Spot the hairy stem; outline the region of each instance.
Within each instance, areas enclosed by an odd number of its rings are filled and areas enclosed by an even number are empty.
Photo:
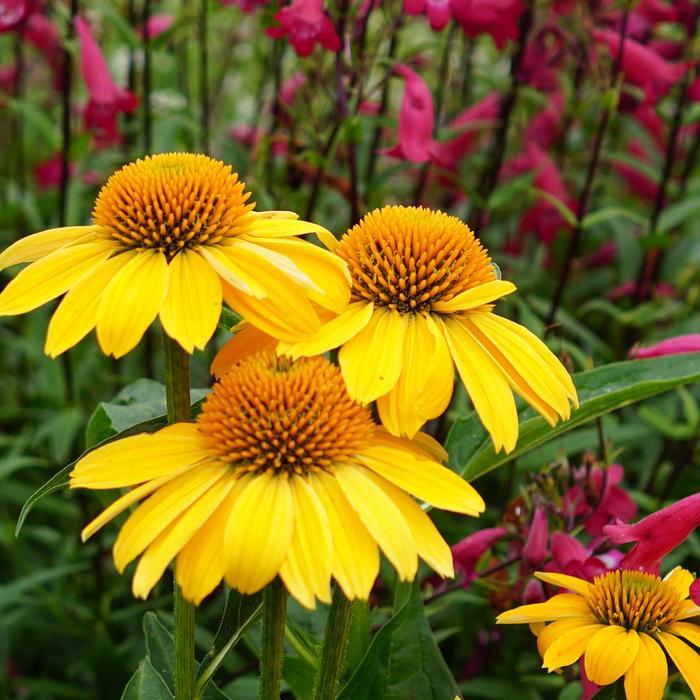
[[[287,603],[287,591],[277,577],[265,589],[263,595],[263,622],[259,696],[260,700],[279,700],[284,656],[284,643]]]

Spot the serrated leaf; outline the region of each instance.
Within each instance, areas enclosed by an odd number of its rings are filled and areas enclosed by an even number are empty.
[[[451,429],[446,442],[446,449],[450,455],[450,466],[468,479],[474,479],[546,442],[552,438],[617,409],[659,394],[700,378],[700,353],[689,353],[680,355],[614,363],[574,375],[574,381],[579,395],[580,407],[573,412],[570,420],[560,422],[552,428],[529,407],[521,413],[519,438],[514,451],[509,454],[502,452],[496,454],[491,441],[475,413],[457,421]]]
[[[459,690],[442,656],[424,612],[423,604],[418,586],[414,583],[410,588],[410,594],[394,615],[375,635],[362,662],[338,696],[338,700],[355,700],[359,698],[371,698],[375,700],[403,700],[408,697],[419,698],[423,700],[451,700],[459,695]]]
[[[174,693],[174,641],[171,633],[165,627],[154,612],[149,611],[144,614],[143,623],[142,622],[148,658],[153,667],[165,682],[169,689]]]
[[[137,670],[127,684],[121,697],[121,700],[170,700],[174,697],[164,680],[153,667],[148,658],[141,661]]]

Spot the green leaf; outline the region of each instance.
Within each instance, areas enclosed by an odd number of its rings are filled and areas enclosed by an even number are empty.
[[[606,221],[620,219],[627,219],[646,228],[648,225],[648,218],[637,211],[623,207],[617,206],[609,206],[597,210],[586,215],[582,222],[582,228],[585,230],[592,228]]]
[[[174,641],[171,633],[165,627],[154,612],[148,610],[143,617],[143,630],[145,638],[147,654],[148,659],[153,667],[164,681],[170,690],[174,693]]]
[[[164,680],[154,668],[148,658],[141,661],[137,670],[127,684],[121,697],[121,700],[172,700],[173,696]]]
[[[446,444],[446,449],[450,455],[450,466],[468,479],[474,479],[495,468],[521,455],[551,439],[598,417],[627,405],[643,400],[700,378],[700,353],[690,353],[681,355],[620,362],[576,374],[573,378],[579,395],[580,407],[572,412],[571,420],[559,422],[555,427],[551,427],[529,407],[521,413],[519,438],[514,451],[507,455],[503,452],[496,454],[491,441],[475,413],[457,421],[450,431]]]
[[[689,219],[696,216],[700,211],[700,196],[685,198],[680,201],[666,207],[660,215],[658,224],[656,228],[658,233],[666,233],[676,228]]]
[[[70,574],[85,570],[90,567],[88,562],[60,566],[40,571],[14,580],[6,584],[0,585],[0,612],[15,607],[24,594],[35,589],[43,584],[56,579],[63,579]]]
[[[15,537],[18,536],[29,513],[37,503],[45,497],[53,493],[61,490],[67,487],[69,483],[69,475],[73,468],[76,462],[73,462],[62,469],[40,487],[27,499],[23,505],[17,520],[15,532]]]
[[[459,695],[459,690],[441,654],[425,615],[418,585],[414,584],[410,589],[410,595],[386,624],[376,634],[361,664],[340,693],[338,700],[355,700],[359,698],[371,698],[375,700],[401,700],[410,697],[426,700],[451,700]]]
[[[99,403],[89,420],[86,432],[86,445],[91,447],[137,423],[142,424],[152,422],[152,430],[167,424],[165,388],[163,384],[149,379],[140,379],[121,390],[112,401]],[[192,389],[190,393],[193,405],[209,393],[209,389]]]
[[[246,631],[257,619],[262,611],[262,593],[251,596],[243,595],[231,588],[228,592],[224,612],[211,649],[201,663],[196,680],[195,697],[199,697],[224,659],[226,655],[238,642]]]

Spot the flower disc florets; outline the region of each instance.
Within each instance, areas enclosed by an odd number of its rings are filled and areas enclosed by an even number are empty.
[[[250,196],[230,166],[201,154],[170,153],[147,157],[127,165],[112,175],[100,192],[94,207],[93,216],[94,223],[107,231],[126,248],[145,248],[160,250],[170,259],[181,250],[203,244],[211,245],[236,234],[244,216],[255,205],[246,203]]]
[[[349,397],[339,369],[320,357],[306,358],[295,363],[271,353],[261,353],[239,364],[223,377],[206,400],[198,421],[201,430],[208,439],[213,450],[225,461],[238,468],[259,474],[269,470],[300,474],[327,469],[335,462],[345,460],[358,452],[372,440],[374,425],[368,410]]]
[[[466,224],[453,216],[419,207],[392,206],[373,211],[344,235],[336,251],[348,264],[352,278],[352,297],[354,301],[367,300],[403,313],[430,311],[435,302],[448,300],[465,291],[496,279],[496,274],[489,255]]]
[[[663,629],[675,621],[681,606],[680,596],[674,587],[657,576],[638,571],[617,570],[602,575],[595,578],[587,600],[595,616],[604,624],[617,625],[640,632],[652,633]]]

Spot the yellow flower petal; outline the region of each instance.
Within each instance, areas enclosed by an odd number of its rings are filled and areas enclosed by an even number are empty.
[[[677,617],[678,620],[682,620],[694,617],[700,616],[700,607],[691,600],[686,600],[681,602],[681,607]]]
[[[585,669],[587,677],[593,682],[599,685],[606,685],[611,684],[626,673],[636,658],[640,645],[638,633],[634,630],[628,630],[619,626],[605,626],[591,637],[585,650]]]
[[[676,635],[684,638],[696,646],[700,648],[700,625],[682,621],[677,621],[667,630]]]
[[[217,354],[210,368],[210,372],[219,380],[227,371],[243,359],[258,352],[271,350],[275,349],[278,343],[277,339],[267,334],[255,326],[246,323],[240,324],[233,337],[224,344]]]
[[[326,234],[332,236],[330,232],[322,226],[303,220],[287,218],[265,218],[261,217],[256,219],[246,227],[245,234],[258,237],[268,237],[272,238],[298,236],[314,233],[319,236]],[[261,212],[258,214],[265,214],[268,212]]]
[[[571,618],[591,617],[590,608],[583,598],[577,594],[563,593],[554,596],[545,602],[522,606],[502,613],[496,618],[498,624],[517,624]]]
[[[183,512],[228,473],[228,467],[219,463],[210,463],[200,466],[195,470],[190,470],[171,480],[157,491],[131,514],[122,528],[114,545],[113,554],[116,567],[120,572],[161,534],[172,523],[180,517]]]
[[[289,592],[303,605],[310,609],[315,608],[315,598],[329,604],[331,600],[330,583],[332,567],[332,544],[328,517],[321,501],[315,490],[303,477],[295,476],[289,479],[294,499],[295,519],[294,534],[286,557],[280,569],[280,576]]]
[[[544,572],[535,572],[535,576],[539,579],[549,584],[568,589],[576,593],[583,595],[587,595],[590,591],[591,587],[590,583],[580,578],[564,574]]]
[[[169,265],[170,279],[168,291],[160,311],[160,319],[166,333],[177,341],[190,355],[196,348],[203,349],[216,330],[222,307],[222,290],[220,278],[208,263],[196,252],[184,249],[173,258]]]
[[[356,458],[373,471],[416,497],[437,507],[455,512],[476,516],[485,509],[484,501],[474,488],[454,472],[432,460],[419,458],[406,451],[387,446],[367,446]]]
[[[132,583],[132,591],[135,597],[146,598],[153,587],[161,577],[170,562],[214,512],[230,491],[235,481],[230,477],[221,479],[215,483],[150,544],[141,557],[136,568]]]
[[[373,303],[361,301],[349,304],[341,314],[321,326],[315,334],[308,338],[294,343],[281,343],[279,350],[286,355],[294,358],[317,355],[341,346],[357,335],[369,322],[372,317],[374,307]]]
[[[0,315],[16,315],[30,311],[63,294],[95,266],[98,265],[110,255],[112,247],[100,241],[61,248],[31,264],[20,272],[5,288],[0,295]]]
[[[309,298],[323,307],[332,310],[336,313],[341,313],[348,303],[350,296],[350,276],[346,264],[342,259],[311,243],[288,238],[284,239],[259,239],[246,237],[247,240],[267,250],[292,260],[296,267],[312,281],[318,291],[309,293]]]
[[[186,599],[198,604],[221,583],[225,571],[224,554],[224,534],[233,505],[240,492],[238,480],[224,500],[209,518],[192,537],[177,556],[175,571],[176,580]]]
[[[513,283],[501,280],[494,280],[477,286],[467,290],[446,301],[437,301],[432,306],[432,310],[439,313],[452,313],[475,308],[484,304],[492,302],[504,296],[512,293],[516,291],[516,287]]]
[[[357,335],[344,344],[339,353],[339,361],[350,396],[363,403],[368,403],[391,390],[396,384],[403,368],[403,352],[407,323],[407,317],[393,310],[375,309],[369,322]]]
[[[136,346],[145,332],[158,315],[168,290],[169,270],[165,256],[161,253],[143,249],[136,252],[123,254],[124,265],[105,288],[97,313],[97,338],[104,353],[118,358],[126,354]]]
[[[53,315],[49,324],[45,346],[45,351],[50,357],[55,357],[77,344],[81,340],[95,327],[98,308],[105,288],[123,264],[123,256],[115,256],[102,261],[80,279],[68,292],[61,301]]]
[[[182,423],[166,427],[154,434],[141,434],[113,441],[92,451],[79,460],[70,474],[70,487],[100,489],[116,488],[134,485],[176,473],[184,467],[188,467],[209,458],[201,436],[196,425]]]
[[[658,632],[657,635],[667,652],[685,680],[693,694],[695,698],[700,698],[700,655],[684,642],[673,635],[663,632]]]
[[[335,476],[344,494],[367,529],[396,569],[401,580],[413,580],[418,566],[417,547],[409,526],[402,514],[390,498],[366,473],[363,468],[347,465],[338,465],[335,469]]]
[[[379,476],[369,473],[370,477],[392,500],[399,509],[409,526],[415,540],[419,556],[425,560],[441,577],[454,577],[454,564],[451,550],[427,514],[418,505],[414,500],[403,491]]]
[[[625,693],[627,700],[662,700],[668,676],[668,669],[665,655],[658,643],[645,633],[639,633],[639,649],[635,660],[625,675],[624,682]]]
[[[243,293],[258,299],[265,299],[269,293],[256,277],[254,272],[246,270],[242,264],[226,252],[223,248],[216,246],[201,246],[197,250],[219,276],[224,281]]]
[[[598,621],[590,614],[586,617],[577,617],[558,620],[546,625],[544,622],[530,623],[531,631],[534,626],[540,626],[543,628],[536,632],[538,650],[541,656],[544,657],[549,647],[559,638],[570,631],[582,627],[586,627],[596,623]]]
[[[689,595],[691,584],[694,582],[695,578],[693,574],[679,566],[677,566],[667,574],[663,580],[677,590],[680,599],[686,599]]]
[[[376,543],[348,501],[335,478],[324,471],[309,476],[310,482],[323,504],[327,515],[332,538],[333,557],[332,574],[349,600],[357,598],[367,600],[379,572],[379,551]]]
[[[289,550],[295,527],[295,510],[290,484],[285,475],[260,474],[242,478],[241,491],[231,511],[224,538],[225,578],[230,585],[245,594],[255,593],[275,578]]]
[[[550,643],[543,657],[543,667],[550,671],[575,663],[583,654],[592,636],[605,627],[600,624],[583,624],[567,630]]]
[[[476,340],[462,322],[447,318],[444,322],[445,336],[458,371],[476,411],[480,419],[492,438],[496,452],[503,448],[507,453],[514,449],[518,435],[518,417],[512,391],[503,370],[482,347]]]
[[[89,240],[89,235],[98,232],[97,226],[76,226],[50,229],[23,237],[11,245],[0,254],[0,270],[13,265],[28,262],[33,262],[50,254],[64,246],[81,241],[85,242]]]

